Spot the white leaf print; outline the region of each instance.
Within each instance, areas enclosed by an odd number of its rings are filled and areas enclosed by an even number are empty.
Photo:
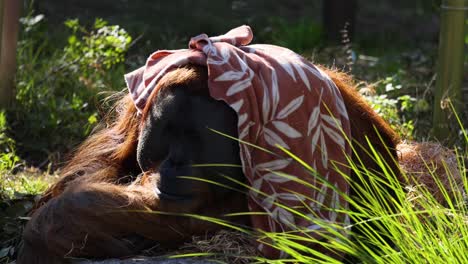
[[[328,87],[329,85],[329,90],[331,90],[333,94],[333,98],[335,98],[335,104],[337,107],[340,114],[347,120],[349,120],[348,113],[347,109],[345,105],[341,94],[339,90],[334,83],[330,80],[328,80],[327,83]]]
[[[240,66],[242,71],[245,72],[246,72],[248,68],[250,71],[250,69],[247,64],[246,62],[246,58],[244,54],[242,57],[242,59],[240,58],[238,53],[237,52],[233,52],[233,54],[237,60]]]
[[[239,139],[243,140],[247,135],[248,133],[248,131],[250,127],[248,126],[246,126],[241,132],[239,135]]]
[[[216,54],[211,55],[213,56],[208,56],[207,63],[209,65],[220,65],[225,64],[229,61],[230,57],[230,52],[228,47],[221,46],[220,49],[220,56],[216,56]],[[216,51],[216,49],[213,50]],[[180,65],[182,64],[177,64]]]
[[[291,62],[288,57],[288,54],[285,52],[276,57],[276,59],[281,66],[289,75],[294,81],[295,82],[297,81],[293,70],[291,66]]]
[[[230,58],[231,51],[229,47],[225,46],[221,46],[219,49],[221,54],[221,57],[225,60],[229,60]]]
[[[259,244],[257,248],[257,249],[259,252],[263,252],[264,248],[264,244]]]
[[[256,49],[250,46],[245,46],[241,47],[241,49],[248,53],[255,53],[256,51]]]
[[[247,145],[245,144],[241,144],[241,157],[245,157],[241,160],[243,167],[242,165],[242,169],[245,174],[248,172],[252,175],[254,175],[254,167],[253,169],[251,154]]]
[[[229,88],[226,94],[227,96],[231,96],[244,90],[251,86],[251,78],[249,78],[235,83]]]
[[[350,217],[347,213],[345,216],[344,222],[343,220],[345,227],[348,227],[351,223]]]
[[[340,204],[339,197],[338,193],[336,191],[332,191],[332,195],[330,207],[332,209],[339,209]],[[333,210],[330,210],[329,215],[329,220],[333,222],[335,222],[338,216],[338,215],[337,211]],[[335,184],[335,187],[337,187],[337,184]]]
[[[242,139],[246,137],[248,133],[251,126],[255,125],[255,123],[253,122],[249,122],[249,124],[243,129],[239,135],[239,139]]]
[[[337,128],[339,131],[342,126],[341,125],[341,120],[337,119],[332,116],[324,114],[321,114],[321,116],[322,120],[323,120],[331,126]]]
[[[264,136],[267,143],[272,146],[276,147],[276,143],[277,144],[287,149],[290,149],[286,142],[282,141],[284,140],[274,132],[271,130],[267,128],[265,128],[264,131]]]
[[[328,167],[328,154],[327,149],[326,142],[324,138],[324,134],[322,132],[320,136],[321,146],[321,150],[322,164],[325,169],[329,168]]]
[[[270,103],[270,97],[269,90],[262,75],[260,73],[259,77],[261,81],[263,88],[264,93],[263,98],[262,109],[263,119],[263,123],[267,123],[269,121]]]
[[[312,224],[314,225],[307,226],[308,231],[309,230],[314,231],[322,229],[322,226],[317,224]]]
[[[232,104],[230,104],[231,107],[234,111],[239,112],[240,108],[243,106],[244,100],[242,99]]]
[[[335,100],[339,110],[339,113],[342,114],[340,115],[346,119],[344,120],[349,120],[349,118],[348,114],[347,109],[342,98],[338,97],[334,97],[337,99]]]
[[[323,78],[321,79],[326,79],[330,80],[330,77],[324,72],[319,68],[317,67],[313,67],[316,69],[314,70],[318,72],[318,74],[315,74],[318,76]]]
[[[302,134],[286,123],[281,121],[272,121],[272,124],[281,132],[285,135],[290,138],[297,138],[302,137]]]
[[[275,216],[274,218],[278,220],[280,222],[286,225],[290,226],[294,226],[295,224],[294,218],[293,214],[289,212],[282,208],[278,207],[274,209],[273,213]]]
[[[272,208],[273,204],[275,201],[276,197],[275,197],[276,195],[274,194],[272,195],[271,195],[265,198],[261,203],[261,205],[263,208],[270,209]]]
[[[338,215],[336,211],[331,210],[330,212],[329,210],[329,219],[331,222],[335,222],[337,218]]]
[[[324,184],[323,183],[320,189],[317,193],[316,201],[315,202],[314,206],[311,207],[315,208],[314,207],[318,209],[317,211],[320,210],[324,203],[327,191],[327,186]]]
[[[271,182],[279,183],[283,183],[293,180],[290,178],[297,178],[295,177],[287,177],[280,175],[276,174],[278,173],[271,172],[273,173],[268,173],[263,176],[264,179]]]
[[[319,69],[312,65],[303,63],[303,67],[306,69],[314,75],[317,76],[320,80],[331,79],[326,74]]]
[[[345,146],[345,139],[338,133],[332,129],[328,127],[324,126],[323,127],[324,133],[326,133],[328,137],[329,137],[337,144],[342,148],[346,147]]]
[[[262,186],[263,182],[263,178],[258,178],[260,179],[255,180],[252,185],[252,189],[255,190],[260,190]],[[253,196],[258,196],[258,193],[255,191],[251,191],[251,194],[255,195]]]
[[[299,74],[303,82],[306,86],[309,92],[310,91],[311,91],[310,83],[309,80],[302,67],[305,64],[301,63],[303,64],[293,64],[294,67]]]
[[[318,106],[316,106],[312,112],[309,118],[308,123],[308,134],[309,136],[312,130],[312,129],[316,127],[319,120],[320,111],[320,107]]]
[[[337,191],[333,191],[332,193],[331,208],[336,209],[340,209],[340,200],[339,193]],[[335,188],[339,188],[338,187],[336,183],[334,184]]]
[[[280,119],[286,118],[288,116],[293,112],[299,108],[301,106],[303,102],[304,97],[303,95],[294,99],[278,113],[277,118]]]
[[[314,214],[306,214],[305,220],[312,222],[314,222],[316,219],[316,215]],[[311,208],[313,210],[314,210],[312,206]]]
[[[289,165],[291,163],[292,159],[277,159],[279,160],[275,160],[259,164],[255,166],[256,170],[263,171],[274,171],[283,169]]]
[[[312,148],[312,154],[315,153],[315,150],[318,143],[318,140],[321,134],[321,130],[320,126],[319,126],[314,134],[312,138],[311,144]]]
[[[290,201],[301,201],[301,202],[305,200],[306,199],[305,196],[299,194],[289,193],[277,193],[277,197],[280,199]]]
[[[245,72],[244,72],[229,71],[225,72],[216,78],[214,81],[220,82],[221,81],[236,81],[241,79],[245,74]]]
[[[242,126],[243,123],[247,120],[248,116],[248,115],[249,114],[245,113],[241,115],[240,115],[238,119],[238,127]]]
[[[277,107],[280,100],[279,90],[278,85],[278,81],[277,74],[275,69],[271,69],[271,83],[272,101],[272,116],[275,116]]]

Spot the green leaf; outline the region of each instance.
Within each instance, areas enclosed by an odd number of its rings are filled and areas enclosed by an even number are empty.
[[[67,20],[66,20],[64,24],[65,24],[65,26],[75,31],[79,28],[79,20],[77,19],[69,19]]]
[[[71,45],[73,45],[77,42],[77,38],[76,35],[71,35],[68,39],[68,43]]]
[[[94,27],[95,29],[99,29],[107,25],[109,23],[101,18],[96,18],[96,19],[94,23]]]
[[[97,123],[97,115],[95,112],[93,115],[89,116],[88,121],[89,124],[92,125],[96,123]]]

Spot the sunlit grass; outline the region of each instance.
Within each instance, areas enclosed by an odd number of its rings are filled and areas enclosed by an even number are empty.
[[[46,172],[32,171],[24,170],[14,174],[8,171],[0,172],[0,192],[3,198],[8,199],[13,199],[19,195],[35,195],[43,193],[50,185],[54,181],[57,179],[58,175],[52,175]]]

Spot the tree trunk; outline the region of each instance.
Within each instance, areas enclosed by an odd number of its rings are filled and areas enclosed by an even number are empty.
[[[0,0],[0,109],[4,109],[9,107],[14,97],[14,78],[16,70],[16,50],[19,27],[19,20],[22,1],[16,0]]]
[[[328,42],[337,44],[341,43],[343,39],[343,35],[342,31],[346,28],[348,32],[347,35],[351,39],[354,32],[355,20],[357,9],[357,0],[324,0],[323,7],[323,21],[325,37]]]
[[[453,105],[456,114],[461,114],[461,106],[463,105],[461,88],[463,73],[464,47],[465,25],[465,9],[468,8],[468,1],[464,0],[443,0],[441,8],[441,21],[437,76],[434,103],[433,126],[433,131],[434,135],[439,141],[451,144],[454,140],[457,132],[460,128],[457,123],[450,104]]]

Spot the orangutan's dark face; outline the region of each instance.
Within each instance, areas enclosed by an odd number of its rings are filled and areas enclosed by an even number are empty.
[[[228,105],[221,101],[217,101],[205,94],[191,92],[185,87],[176,87],[160,92],[147,116],[139,138],[137,153],[137,159],[142,171],[156,171],[160,176],[158,186],[161,210],[184,212],[197,212],[212,202],[217,203],[232,192],[226,188],[205,182],[212,181],[223,185],[236,186],[233,182],[222,176],[229,176],[243,182],[244,177],[240,166],[239,147],[238,142],[209,130],[212,129],[237,138],[237,115]],[[227,166],[206,166],[212,164],[237,164],[237,167]],[[197,180],[184,178],[180,176],[187,176],[203,180]]]

